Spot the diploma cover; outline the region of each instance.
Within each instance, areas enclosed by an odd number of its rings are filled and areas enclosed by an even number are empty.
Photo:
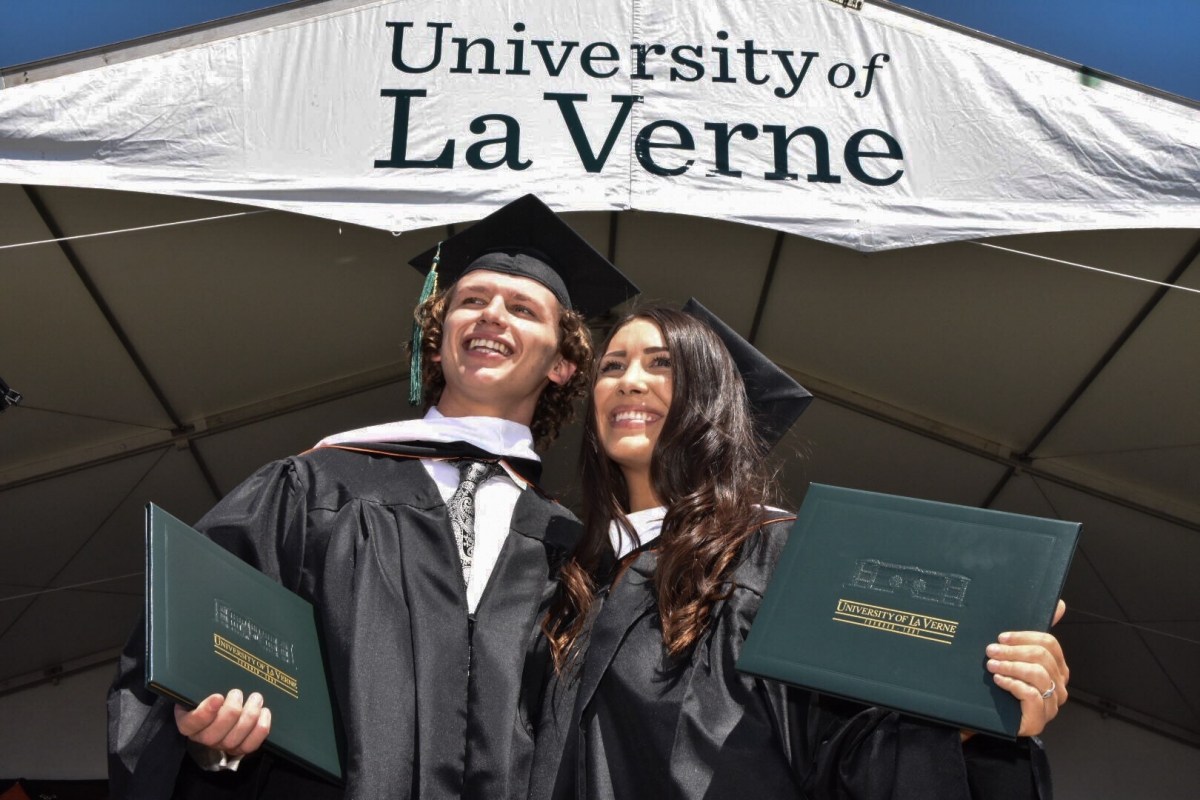
[[[740,671],[1002,737],[1016,738],[1021,715],[1019,700],[995,685],[987,669],[985,648],[1003,631],[1048,630],[1078,538],[1081,524],[822,485],[812,483],[785,546],[737,665]]]
[[[151,503],[146,511],[146,687],[191,707],[210,695],[240,688],[247,697],[253,690],[262,694],[273,719],[266,746],[326,776],[341,780],[340,751],[314,609],[311,604]]]

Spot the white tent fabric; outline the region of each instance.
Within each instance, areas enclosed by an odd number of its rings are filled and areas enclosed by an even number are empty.
[[[704,0],[631,0],[586,4],[531,0],[490,3],[426,0],[370,3],[112,66],[7,89],[0,96],[0,182],[119,189],[232,201],[401,232],[460,221],[532,189],[558,209],[676,211],[762,226],[867,251],[1004,234],[1062,230],[1194,226],[1200,170],[1200,111],[1114,84],[1085,85],[1077,72],[877,6],[823,0],[715,2]]]

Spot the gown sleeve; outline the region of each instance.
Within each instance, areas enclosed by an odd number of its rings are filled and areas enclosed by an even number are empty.
[[[681,705],[671,760],[672,780],[685,798],[767,797],[778,798],[801,798],[803,771],[796,768],[796,754],[792,747],[804,744],[801,735],[794,735],[801,708],[789,702],[789,691],[781,684],[763,681],[738,672],[735,666],[761,602],[762,594],[783,545],[785,526],[770,526],[759,533],[774,531],[781,535],[752,537],[745,547],[740,564],[732,577],[729,596],[714,608],[712,624],[707,634],[698,642],[692,656],[690,685]]]
[[[575,796],[574,772],[573,767],[577,759],[578,736],[576,726],[571,723],[579,686],[579,664],[568,666],[560,675],[550,662],[549,648],[544,636],[540,636],[533,658],[541,667],[541,679],[536,687],[537,697],[531,717],[534,721],[534,750],[529,793],[529,798],[562,800]]]
[[[739,587],[728,597],[709,638],[699,643],[693,657],[691,685],[680,710],[670,767],[673,782],[686,798],[713,798],[751,797],[804,798],[801,787],[802,772],[794,768],[790,731],[795,727],[796,709],[789,706],[787,690],[782,685],[758,680],[735,671],[735,665],[761,597],[755,592]]]
[[[979,734],[962,744],[958,729],[854,702],[805,693],[809,695],[804,733],[805,763],[796,765],[806,770],[804,788],[812,797],[845,800],[914,797],[953,800],[1051,800],[1048,763],[1040,741],[1033,737],[1010,742]],[[788,689],[789,696],[801,694],[801,690]]]
[[[980,735],[963,744],[957,729],[890,711],[825,696],[737,673],[735,666],[785,538],[783,526],[775,525],[748,543],[746,556],[734,576],[732,591],[718,612],[709,638],[699,644],[694,656],[692,686],[682,708],[671,771],[684,796],[714,798],[753,796],[823,800],[886,800],[908,798],[927,800],[1051,800],[1048,766],[1039,740],[1021,739],[1014,743]]]
[[[117,676],[107,695],[109,788],[113,798],[164,798],[173,796],[176,780],[185,756],[185,740],[176,729],[172,701],[145,689],[145,652],[144,619],[140,619],[120,657]],[[304,487],[292,460],[266,465],[222,500],[196,526],[212,539],[273,578],[294,587],[302,554],[305,516]]]

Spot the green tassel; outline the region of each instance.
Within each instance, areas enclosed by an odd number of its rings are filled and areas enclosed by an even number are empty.
[[[410,405],[415,407],[421,404],[423,383],[422,376],[422,347],[423,337],[420,323],[414,320],[411,338],[410,382],[409,401]],[[417,305],[418,309],[437,289],[438,271],[440,255],[441,242],[439,242],[431,268],[425,279]]]

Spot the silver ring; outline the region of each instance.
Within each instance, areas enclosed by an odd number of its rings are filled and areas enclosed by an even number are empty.
[[[1054,694],[1056,687],[1056,683],[1052,680],[1051,686],[1047,690],[1041,694],[1042,699],[1048,699]]]

